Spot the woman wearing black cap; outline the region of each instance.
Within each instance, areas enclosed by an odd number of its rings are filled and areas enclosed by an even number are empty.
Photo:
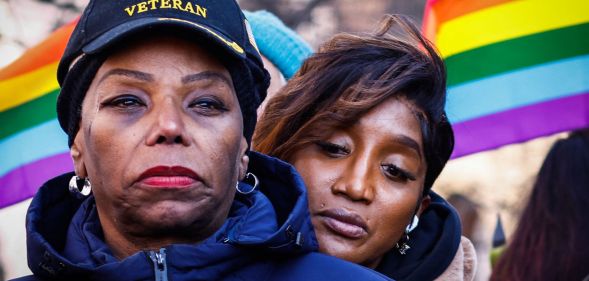
[[[301,174],[308,188],[311,215],[321,251],[374,269],[397,280],[471,280],[474,276],[475,259],[473,245],[465,238],[461,240],[460,222],[456,212],[440,197],[429,190],[449,158],[453,148],[453,132],[444,113],[446,76],[442,60],[410,21],[398,16],[388,16],[375,34],[363,35],[339,34],[325,44],[321,49],[304,63],[301,69],[276,96],[269,101],[254,136],[255,149],[292,163]],[[389,31],[393,25],[400,26],[395,36]]]
[[[255,153],[248,153],[249,143],[256,120],[255,111],[267,91],[268,79],[241,12],[233,0],[199,1],[199,8],[188,1],[110,1],[96,0],[91,2],[78,23],[60,63],[58,77],[62,89],[58,101],[58,120],[68,135],[75,172],[59,176],[44,184],[34,198],[27,215],[27,237],[29,266],[34,275],[22,278],[28,280],[386,280],[382,275],[345,261],[316,253],[317,245],[308,213],[306,195],[301,179],[291,166],[276,159]]]

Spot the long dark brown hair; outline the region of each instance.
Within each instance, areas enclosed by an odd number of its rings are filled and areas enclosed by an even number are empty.
[[[589,128],[582,132],[573,133],[569,138],[557,141],[550,150],[541,168],[531,193],[529,201],[522,214],[517,228],[510,243],[494,268],[491,280],[506,280],[510,281],[527,280],[585,280],[589,275],[589,213],[586,209],[589,205]]]
[[[424,153],[427,166],[424,193],[428,191],[448,159],[453,147],[453,133],[444,113],[446,94],[446,74],[443,62],[432,45],[420,33],[416,26],[407,17],[396,15],[387,15],[381,22],[380,26],[374,33],[357,35],[344,33],[335,36],[321,47],[318,52],[309,58],[303,65],[300,70],[276,96],[270,100],[258,124],[253,141],[254,149],[266,154],[288,161],[293,154],[304,146],[324,137],[335,129],[351,126],[363,115],[386,100],[392,98],[403,98],[413,103],[418,109],[416,114],[420,122],[424,145]]]

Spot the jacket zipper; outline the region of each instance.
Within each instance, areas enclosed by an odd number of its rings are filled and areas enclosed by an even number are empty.
[[[167,273],[166,254],[166,248],[162,248],[158,251],[160,252],[151,251],[150,250],[148,254],[154,265],[155,280],[158,281],[168,281]]]

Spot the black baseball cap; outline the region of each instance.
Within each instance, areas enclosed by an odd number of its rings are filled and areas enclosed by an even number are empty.
[[[70,137],[70,147],[77,132],[81,109],[81,103],[92,79],[112,47],[134,35],[141,33],[149,36],[149,30],[179,31],[186,37],[215,52],[224,62],[232,77],[244,119],[244,134],[249,142],[255,126],[257,108],[265,97],[270,77],[264,67],[249,25],[238,4],[233,0],[91,0],[79,20],[71,36],[58,67],[58,80],[62,89],[57,103],[58,119],[62,127]]]

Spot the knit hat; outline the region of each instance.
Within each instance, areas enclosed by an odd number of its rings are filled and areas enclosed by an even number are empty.
[[[58,78],[61,88],[57,103],[57,116],[62,129],[68,134],[70,147],[79,129],[81,114],[81,106],[87,91],[98,70],[113,48],[132,36],[157,29],[180,35],[201,45],[214,52],[225,65],[231,76],[243,116],[244,128],[243,133],[249,145],[256,122],[256,110],[265,97],[270,78],[269,74],[264,68],[248,23],[235,0],[201,0],[196,4],[188,0],[164,1],[119,0],[115,1],[90,0],[71,36],[58,68]]]
[[[257,44],[261,53],[276,66],[287,80],[291,78],[298,70],[306,58],[310,56],[313,52],[312,48],[297,34],[291,29],[284,24],[281,20],[271,13],[264,10],[253,12],[243,11],[250,24]]]

